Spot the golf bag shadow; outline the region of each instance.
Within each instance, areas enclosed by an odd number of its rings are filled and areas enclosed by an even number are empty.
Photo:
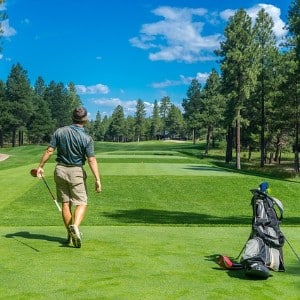
[[[283,217],[283,205],[278,199],[269,196],[267,193],[269,187],[268,183],[264,182],[256,189],[251,190],[252,194],[251,204],[253,211],[252,226],[252,230],[248,240],[245,246],[245,250],[240,261],[245,270],[245,274],[250,277],[266,279],[270,276],[269,271],[285,271],[282,248],[286,239],[280,229],[280,222]],[[276,205],[278,212],[274,209]]]

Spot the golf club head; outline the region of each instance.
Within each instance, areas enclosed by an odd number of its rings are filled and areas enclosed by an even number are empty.
[[[238,270],[243,269],[243,268],[242,264],[238,263],[237,263],[233,261],[229,257],[224,255],[220,255],[217,259],[217,264],[221,266],[224,269],[234,270]]]
[[[30,172],[31,176],[36,177],[37,177],[37,169],[32,169]]]

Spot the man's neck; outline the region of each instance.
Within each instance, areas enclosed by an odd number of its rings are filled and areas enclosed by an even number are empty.
[[[73,125],[80,127],[84,127],[84,124],[73,123]]]

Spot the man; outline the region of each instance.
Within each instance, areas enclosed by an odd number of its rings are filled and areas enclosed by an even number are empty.
[[[62,203],[62,217],[68,233],[68,243],[72,243],[76,248],[80,248],[82,243],[81,234],[79,230],[79,226],[84,218],[87,207],[87,202],[86,173],[83,167],[87,160],[92,173],[95,178],[95,192],[101,192],[101,185],[98,164],[94,152],[94,144],[92,138],[84,132],[84,126],[87,121],[87,112],[84,106],[73,110],[72,116],[73,124],[59,128],[55,131],[48,147],[44,153],[37,169],[37,176],[40,177],[44,175],[44,166],[57,148],[57,164],[54,173],[54,179],[56,184],[57,200]],[[76,206],[72,215],[72,206]]]

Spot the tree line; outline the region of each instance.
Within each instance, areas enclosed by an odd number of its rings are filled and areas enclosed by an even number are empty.
[[[86,129],[97,141],[127,142],[168,138],[177,139],[192,139],[195,143],[197,139],[206,139],[205,155],[219,141],[225,142],[226,146],[225,162],[235,161],[237,169],[241,168],[241,150],[247,150],[249,160],[254,151],[260,151],[260,166],[263,167],[266,162],[280,162],[282,150],[294,151],[294,170],[299,173],[299,125],[300,99],[299,95],[300,41],[300,0],[293,0],[289,8],[287,30],[288,34],[284,42],[278,46],[275,36],[273,20],[263,8],[259,11],[254,22],[244,9],[240,9],[228,20],[224,32],[224,39],[214,53],[219,57],[220,73],[212,69],[204,85],[193,79],[187,89],[186,98],[182,99],[181,108],[175,105],[168,96],[154,102],[151,115],[147,116],[144,101],[137,99],[135,114],[126,117],[123,108],[120,104],[115,108],[111,116],[103,115],[98,111],[95,119],[88,123]],[[32,88],[26,72],[19,62],[12,67],[10,74],[5,82],[0,80],[0,147],[9,142],[13,146],[28,143],[41,143],[48,142],[54,129],[70,123],[70,116],[73,108],[83,104],[76,91],[75,85],[71,82],[67,85],[53,81],[48,84],[39,76]]]

